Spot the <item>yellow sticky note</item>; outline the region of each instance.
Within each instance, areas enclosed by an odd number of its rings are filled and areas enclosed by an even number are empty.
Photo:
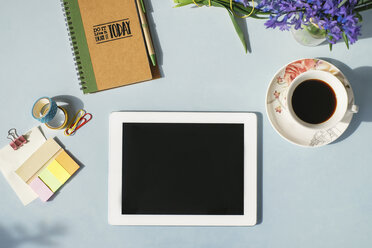
[[[79,169],[79,165],[65,152],[67,151],[62,151],[56,158],[57,162],[71,175],[72,175]]]
[[[56,160],[53,160],[47,167],[48,170],[63,184],[69,179],[70,175]]]

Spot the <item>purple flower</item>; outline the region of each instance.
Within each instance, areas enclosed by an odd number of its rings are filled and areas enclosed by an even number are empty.
[[[345,36],[352,45],[355,42],[360,34],[360,25],[354,9],[358,2],[358,0],[352,0],[346,1],[343,5],[339,7],[342,0],[262,0],[257,7],[259,9],[264,12],[270,13],[269,20],[264,24],[268,28],[278,28],[281,30],[287,30],[292,26],[296,29],[302,28],[304,26],[314,24],[325,30],[327,34],[327,40],[333,44]],[[237,2],[243,2],[243,0],[234,0]]]

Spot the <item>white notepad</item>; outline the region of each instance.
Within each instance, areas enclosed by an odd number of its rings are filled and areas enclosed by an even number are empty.
[[[23,136],[27,136],[28,143],[24,144],[22,147],[17,150],[13,150],[10,145],[7,145],[0,150],[0,170],[9,184],[15,192],[23,204],[26,205],[35,200],[39,196],[14,172],[46,141],[46,140],[39,127],[35,127],[28,132]]]

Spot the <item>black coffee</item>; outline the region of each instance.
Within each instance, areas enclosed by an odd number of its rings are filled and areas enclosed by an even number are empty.
[[[292,98],[292,106],[295,113],[299,118],[305,122],[312,124],[318,124],[326,121],[334,114],[336,107],[337,103],[336,96],[332,88],[326,83],[320,80],[315,79],[311,79],[303,82],[296,87],[293,93]]]

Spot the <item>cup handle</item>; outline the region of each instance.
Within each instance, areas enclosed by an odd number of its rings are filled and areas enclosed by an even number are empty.
[[[352,105],[349,111],[352,113],[358,113],[359,109],[359,106],[357,105]]]

